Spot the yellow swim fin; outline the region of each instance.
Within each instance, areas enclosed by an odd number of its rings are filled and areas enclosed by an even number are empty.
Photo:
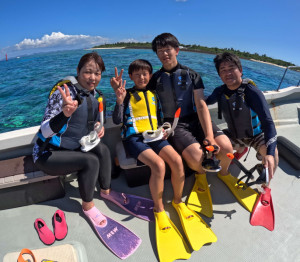
[[[215,242],[217,241],[217,237],[211,229],[197,213],[191,210],[183,203],[175,204],[172,200],[172,205],[176,210],[180,218],[181,223],[185,233],[190,243],[190,244],[194,250],[198,250],[205,244]]]
[[[170,262],[179,259],[190,259],[191,253],[185,241],[180,233],[176,227],[164,211],[161,212],[154,212],[155,219],[156,241],[157,249],[160,262]]]
[[[250,212],[252,212],[254,206],[257,198],[258,194],[256,191],[251,188],[246,186],[241,180],[240,185],[237,184],[238,179],[230,174],[223,176],[218,173],[218,178],[222,180],[227,186],[231,191],[240,203],[241,204]],[[245,187],[247,188],[245,190],[244,186]]]
[[[210,189],[207,182],[206,176],[205,172],[204,174],[195,174],[195,182],[192,190],[189,196],[187,203],[188,208],[189,208],[204,215],[208,217],[212,217],[213,216],[212,197],[211,199]]]

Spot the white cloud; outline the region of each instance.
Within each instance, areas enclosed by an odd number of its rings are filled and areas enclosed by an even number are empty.
[[[68,45],[67,46],[85,47],[105,43],[108,39],[99,36],[79,35],[66,35],[60,32],[52,32],[52,34],[50,35],[45,35],[40,39],[28,39],[26,38],[21,42],[15,45],[15,48],[18,50],[37,48],[56,47]]]
[[[134,43],[141,42],[137,40],[132,38],[128,38],[130,39],[123,39],[117,42],[131,43]]]
[[[52,32],[51,36],[47,34],[40,39],[29,39],[25,38],[24,40],[19,43],[9,47],[3,48],[0,53],[8,53],[17,55],[34,53],[35,52],[43,52],[55,50],[63,50],[85,48],[89,48],[93,46],[103,44],[108,42],[109,40],[108,38],[104,38],[100,36],[78,35],[66,35],[60,32]]]

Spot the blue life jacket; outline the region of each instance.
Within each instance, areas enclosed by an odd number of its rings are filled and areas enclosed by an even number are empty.
[[[229,131],[234,138],[241,138],[254,137],[262,132],[261,123],[259,119],[257,114],[248,106],[245,100],[245,96],[244,91],[248,85],[252,85],[256,86],[252,80],[248,79],[243,79],[241,86],[236,90],[238,91],[229,97],[224,94],[225,85],[221,85],[220,91],[218,95],[218,118],[221,119],[223,114],[225,120],[228,126]]]

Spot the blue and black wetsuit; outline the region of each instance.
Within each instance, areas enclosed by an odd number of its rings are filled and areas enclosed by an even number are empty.
[[[73,100],[79,100],[79,105],[77,109],[70,117],[66,117],[62,111],[62,98],[59,90],[54,91],[50,96],[48,102],[42,123],[38,135],[38,139],[33,149],[33,158],[36,165],[39,169],[50,175],[65,175],[70,173],[77,172],[80,194],[83,201],[88,202],[92,201],[96,184],[98,180],[102,189],[109,189],[111,181],[111,163],[110,152],[107,146],[101,142],[94,148],[90,151],[85,153],[80,150],[80,145],[79,141],[81,137],[89,134],[90,130],[99,119],[98,102],[95,97],[95,92],[83,92],[69,81],[68,86]]]
[[[151,90],[155,91],[162,108],[163,117],[165,122],[173,123],[175,113],[178,107],[182,108],[178,123],[174,132],[174,135],[168,138],[169,143],[176,149],[176,151],[181,154],[189,145],[196,143],[202,143],[206,136],[198,118],[194,98],[194,91],[197,90],[204,89],[203,81],[200,75],[189,67],[182,65],[178,63],[172,70],[167,71],[163,68],[153,74],[147,87]],[[214,137],[216,137],[224,133],[212,122]]]
[[[250,81],[250,82],[243,80],[242,86],[235,90],[229,90],[225,84],[214,89],[213,93],[207,97],[206,102],[209,105],[218,102],[219,110],[219,115],[221,111],[228,126],[229,132],[232,137],[238,139],[255,137],[263,132],[264,134],[265,144],[267,148],[267,155],[275,156],[275,152],[277,140],[277,134],[273,120],[270,113],[269,107],[262,92]]]

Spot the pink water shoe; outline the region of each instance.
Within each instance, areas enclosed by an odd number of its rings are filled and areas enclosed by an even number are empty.
[[[53,222],[55,238],[58,240],[61,240],[65,238],[67,234],[68,230],[68,228],[67,226],[64,212],[62,210],[58,210],[54,213],[53,218]]]
[[[40,239],[44,244],[49,245],[53,244],[55,240],[55,237],[53,233],[48,227],[43,219],[39,218],[37,218],[34,223],[34,226],[38,234]]]

